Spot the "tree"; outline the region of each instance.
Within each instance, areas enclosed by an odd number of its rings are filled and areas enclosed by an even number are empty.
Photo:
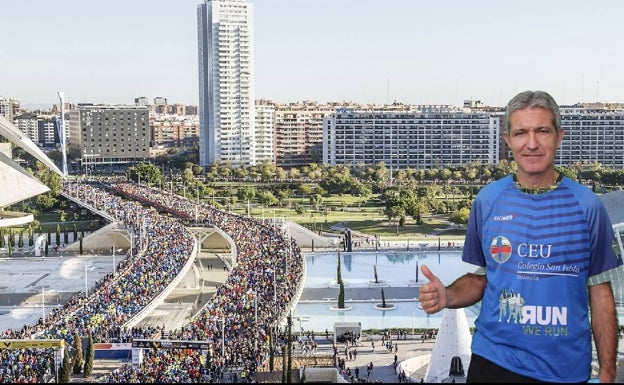
[[[271,191],[264,191],[259,194],[258,198],[258,202],[266,206],[273,206],[277,205],[278,201],[278,200]]]
[[[382,305],[383,309],[384,308],[386,307],[386,303],[384,290],[385,289],[381,288]]]
[[[50,189],[50,191],[43,194],[41,194],[34,198],[34,201],[39,211],[50,211],[58,202],[57,196],[59,195],[62,189],[62,181],[60,175],[50,169],[40,161],[36,161],[36,169],[34,172],[35,177],[36,177]]]
[[[314,210],[318,210],[320,205],[323,203],[323,198],[320,194],[316,193],[318,194],[311,195],[309,198],[310,204],[316,209]]]
[[[59,369],[58,378],[59,383],[69,383],[71,379],[71,371],[72,369],[71,364],[70,357],[67,345],[65,344],[63,352],[63,359],[61,365]]]
[[[86,352],[86,356],[84,362],[84,377],[89,377],[92,375],[93,369],[94,357],[95,353],[94,348],[94,344],[93,339],[91,334],[89,333],[88,339],[88,343]]]
[[[127,170],[129,179],[136,182],[140,180],[142,184],[144,183],[149,184],[153,184],[157,185],[162,182],[163,178],[161,171],[159,167],[153,164],[149,163],[141,163],[135,166],[137,167],[132,167]]]
[[[288,330],[287,334],[288,342],[288,356],[286,383],[292,383],[292,326],[293,320],[292,322],[292,318],[290,315],[287,317],[288,325]]]
[[[466,207],[464,207],[452,213],[449,217],[449,221],[458,225],[466,225],[468,221],[470,213],[470,209]]]
[[[60,246],[60,226],[57,222],[55,238],[56,240],[56,245],[59,246]]]
[[[309,184],[305,183],[298,185],[298,190],[300,194],[305,196],[310,195],[312,191],[312,186]]]
[[[338,306],[338,308],[342,309],[345,308],[345,302],[344,285],[341,274],[341,266],[340,251],[338,251],[337,277],[337,282],[339,285]]]
[[[338,305],[338,308],[343,309],[345,308],[345,297],[344,282],[340,280],[339,285]]]
[[[243,201],[247,202],[248,201],[255,199],[257,192],[256,188],[252,186],[245,186],[240,188],[239,188],[237,192],[237,197]]]
[[[342,282],[341,271],[341,266],[340,251],[338,251],[337,271],[337,276],[336,280],[338,284],[339,283]]]
[[[378,276],[377,267],[375,263],[374,268],[374,275],[375,283],[378,283]]]
[[[282,378],[281,383],[287,383],[286,380],[286,372],[287,366],[286,353],[287,355],[286,348],[286,344],[282,344],[281,348],[282,352]]]
[[[292,167],[294,168],[290,168],[288,172],[288,177],[291,179],[299,179],[301,174],[298,168]]]
[[[41,194],[36,197],[35,198],[35,206],[36,204],[38,210],[44,212],[50,211],[57,203],[59,201],[49,192],[47,193]]]
[[[279,206],[282,207],[283,206],[290,207],[290,199],[292,192],[290,189],[286,188],[284,189],[279,189],[276,193],[279,202]]]
[[[274,355],[275,357],[275,348],[274,343],[273,328],[271,327],[269,335],[269,347],[270,351],[269,362],[269,371],[272,372],[274,371],[275,360]]]
[[[80,374],[82,370],[83,364],[83,352],[82,341],[80,336],[77,332],[75,335],[75,352],[76,352],[73,359],[73,373],[76,374]]]
[[[196,175],[201,175],[203,172],[204,171],[202,166],[198,164],[194,164],[192,167],[193,174]]]
[[[34,232],[32,224],[31,226],[30,224],[28,229],[29,239],[28,243],[31,248],[34,244]]]

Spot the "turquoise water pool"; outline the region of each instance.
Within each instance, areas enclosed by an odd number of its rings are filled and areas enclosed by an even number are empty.
[[[370,252],[340,253],[341,275],[345,286],[353,288],[366,287],[374,280],[376,268],[378,280],[392,287],[409,287],[417,280],[421,282],[426,281],[421,273],[416,270],[425,263],[445,284],[450,284],[453,280],[470,271],[474,271],[474,266],[461,262],[461,252],[452,251],[450,252]],[[441,312],[430,316],[418,307],[418,301],[395,301],[393,310],[379,310],[375,308],[375,302],[360,302],[348,303],[352,310],[340,311],[331,309],[336,305],[334,301],[327,301],[323,303],[298,303],[293,314],[295,328],[318,331],[332,330],[334,322],[361,322],[364,329],[405,328],[438,328],[442,316]],[[306,254],[306,267],[305,288],[323,288],[332,287],[337,277],[338,253],[314,253]],[[477,310],[469,307],[465,312],[469,325],[473,327]]]

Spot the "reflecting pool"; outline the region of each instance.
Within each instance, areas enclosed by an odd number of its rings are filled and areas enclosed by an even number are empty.
[[[430,252],[383,252],[370,252],[310,253],[305,255],[307,267],[304,289],[335,287],[339,256],[341,267],[341,276],[345,286],[351,288],[368,288],[375,279],[375,270],[377,275],[377,282],[393,288],[397,287],[416,292],[416,283],[428,282],[419,269],[424,263],[436,274],[445,285],[452,283],[455,279],[469,271],[474,271],[475,267],[462,261],[460,251]],[[395,308],[391,310],[377,310],[374,305],[380,301],[358,302],[346,302],[351,306],[350,310],[332,310],[336,305],[335,301],[322,300],[314,302],[298,303],[293,313],[295,331],[299,328],[318,331],[332,330],[334,322],[361,322],[363,329],[410,328],[438,328],[443,312],[432,315],[426,314],[415,300],[404,300],[391,301]],[[469,326],[473,326],[479,308],[470,307],[465,310]]]
[[[438,276],[443,283],[447,285],[466,272],[475,270],[474,266],[461,261],[461,252],[455,251],[453,252],[420,252],[416,253],[404,252],[368,252],[340,253],[341,265],[341,275],[345,286],[354,287],[368,287],[369,282],[375,278],[375,268],[377,272],[378,281],[382,281],[393,287],[407,287],[411,281],[425,279],[419,271],[419,267],[425,264]],[[306,254],[307,270],[304,287],[311,288],[329,287],[336,279],[337,273],[338,253],[314,253]]]

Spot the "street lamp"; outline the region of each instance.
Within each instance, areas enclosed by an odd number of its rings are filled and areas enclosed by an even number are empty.
[[[254,298],[254,317],[256,326],[257,328],[258,316],[258,310],[257,291],[255,291],[253,292]]]
[[[121,248],[117,249],[116,250],[115,245],[113,245],[112,255],[113,267],[113,275],[116,271],[116,262],[115,255],[116,251],[122,251],[122,249]]]
[[[89,269],[87,265],[86,264],[84,269],[85,271],[85,298],[87,297],[88,291],[88,270],[92,270],[96,267],[93,266],[89,267]]]
[[[43,324],[45,325],[46,318],[45,317],[45,288],[46,287],[42,286],[42,316]]]
[[[254,328],[258,329],[258,310],[257,291],[254,291],[254,311],[255,319]],[[258,349],[257,348],[257,338],[254,338],[254,350]]]
[[[221,319],[217,319],[217,321],[221,321],[222,325],[221,326],[221,340],[222,346],[221,353],[223,359],[225,356],[225,340],[224,335],[225,327],[225,318],[223,315]]]

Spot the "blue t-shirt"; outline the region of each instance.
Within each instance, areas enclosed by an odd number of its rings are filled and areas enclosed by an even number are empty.
[[[565,177],[554,190],[539,194],[527,194],[516,188],[511,175],[484,187],[477,195],[470,214],[462,259],[468,263],[485,267],[488,282],[481,303],[480,313],[475,322],[476,329],[472,342],[472,352],[518,374],[545,381],[556,382],[581,382],[589,379],[591,371],[592,348],[589,315],[588,278],[619,266],[623,262],[613,251],[614,233],[606,210],[597,196],[585,186]]]

